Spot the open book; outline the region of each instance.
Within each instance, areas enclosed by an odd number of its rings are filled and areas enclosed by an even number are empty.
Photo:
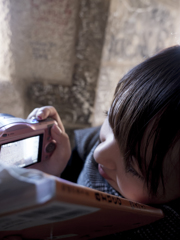
[[[0,165],[0,239],[5,236],[12,235],[20,235],[24,238],[29,239],[66,239],[70,240],[83,239],[89,239],[131,229],[145,225],[164,217],[163,212],[159,209],[144,205],[88,188],[69,182],[59,178],[48,175],[37,170],[17,168]]]

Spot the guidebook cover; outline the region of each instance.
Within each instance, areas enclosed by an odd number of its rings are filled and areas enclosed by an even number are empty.
[[[19,235],[26,239],[66,239],[70,240],[83,239],[89,239],[119,232],[139,227],[151,223],[164,217],[162,210],[158,209],[142,204],[130,201],[126,199],[107,194],[99,191],[84,187],[56,177],[51,176],[37,170],[17,168],[0,165],[0,239],[5,236],[14,235]]]

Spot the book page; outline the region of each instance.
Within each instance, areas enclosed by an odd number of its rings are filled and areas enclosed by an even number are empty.
[[[42,225],[50,223],[65,221],[71,219],[92,213],[99,210],[99,208],[92,207],[66,203],[54,201],[38,208],[25,211],[1,218],[0,221],[0,231],[17,230],[22,230],[30,227]]]
[[[0,214],[6,213],[27,207],[30,207],[47,201],[53,197],[55,193],[55,180],[42,172],[37,170],[31,169],[27,169],[15,167],[9,167],[3,164],[0,164]]]

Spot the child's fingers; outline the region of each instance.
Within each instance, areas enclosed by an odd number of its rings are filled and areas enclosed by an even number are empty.
[[[71,151],[68,151],[71,149],[70,144],[69,138],[67,134],[61,130],[58,126],[54,125],[52,128],[51,133],[52,138],[56,141],[56,150],[61,149],[59,150],[61,157],[62,155],[66,158],[67,158],[71,157],[69,155]],[[58,158],[59,154],[59,152],[57,155]]]
[[[61,172],[62,173],[66,166],[71,154],[71,150],[70,143],[68,136],[65,132],[62,132],[60,128],[56,125],[54,125],[51,130],[51,135],[56,144],[56,147],[50,159],[46,163],[46,167],[50,173],[56,176],[60,176]]]
[[[45,118],[50,117],[57,121],[58,125],[63,132],[65,132],[65,130],[60,118],[60,117],[55,108],[51,106],[47,106],[40,108],[36,114],[37,118],[40,117],[43,119],[47,119]]]
[[[54,155],[57,155],[57,160],[60,156],[62,159],[66,159],[68,160],[70,156],[71,152],[71,150],[69,138],[67,134],[65,132],[61,131],[61,130],[58,126],[54,125],[52,128],[51,133],[52,138],[56,141],[56,148],[54,152]]]
[[[40,120],[43,120],[47,118],[48,117],[52,117],[53,114],[54,116],[56,111],[53,107],[49,106],[44,106],[46,107],[37,108],[32,111],[29,115],[28,118],[32,118],[32,117],[36,118]],[[52,107],[52,111],[51,109]]]
[[[32,111],[29,115],[28,118],[33,118],[33,117],[39,120],[43,120],[49,117],[54,119],[58,124],[62,131],[65,132],[65,130],[60,118],[55,108],[51,106],[44,106],[46,107],[37,108]]]
[[[39,108],[35,108],[28,116],[27,119],[30,119],[36,116],[36,112],[40,109]]]

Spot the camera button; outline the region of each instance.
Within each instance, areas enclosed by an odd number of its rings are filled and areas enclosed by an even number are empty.
[[[34,117],[29,121],[32,123],[38,123],[39,121],[35,118]]]
[[[52,142],[50,142],[46,147],[45,149],[47,153],[50,153],[54,151],[56,146],[56,144]]]

